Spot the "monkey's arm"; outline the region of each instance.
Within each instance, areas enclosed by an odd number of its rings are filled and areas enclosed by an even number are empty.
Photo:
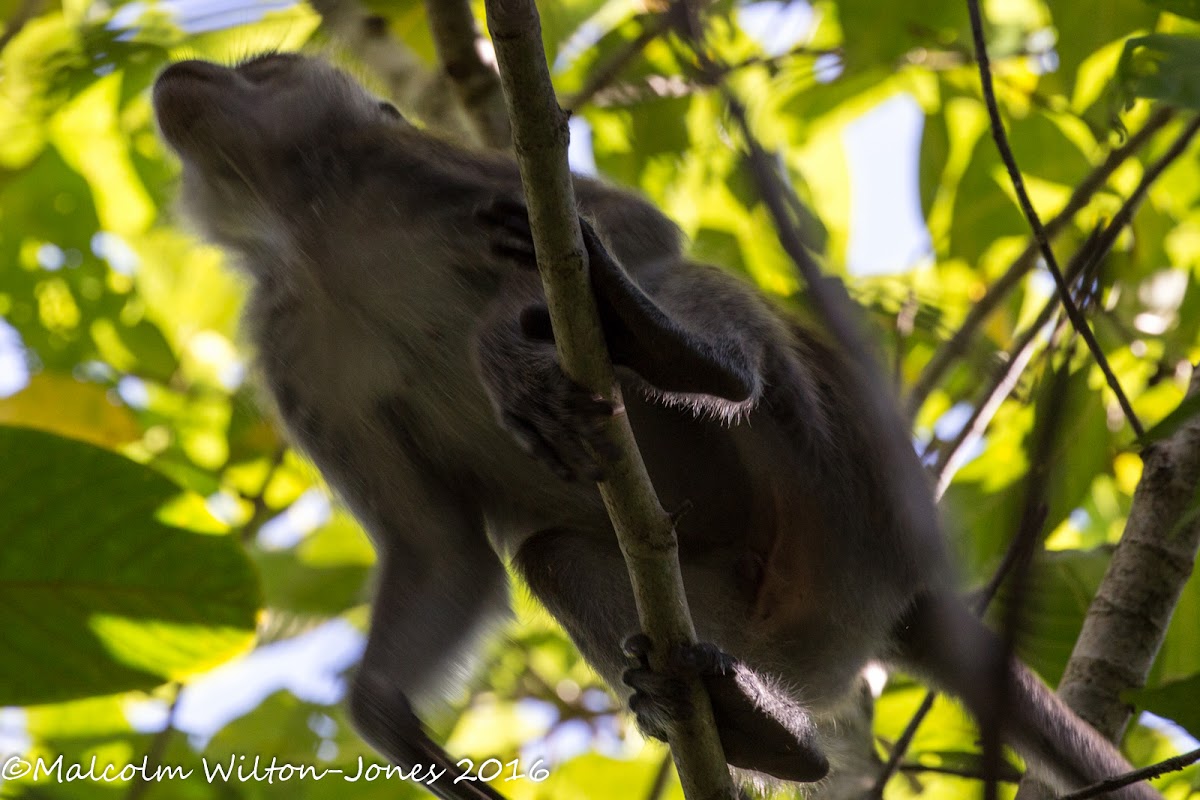
[[[350,688],[349,711],[363,737],[391,761],[411,771],[417,764],[447,772],[426,788],[448,800],[502,800],[484,784],[472,781],[453,782],[462,773],[441,747],[428,738],[411,706],[410,698],[442,680],[474,634],[507,609],[507,575],[486,541],[481,520],[449,491],[394,454],[386,475],[368,476],[353,494],[367,494],[374,511],[364,517],[378,544],[381,565],[365,654]]]

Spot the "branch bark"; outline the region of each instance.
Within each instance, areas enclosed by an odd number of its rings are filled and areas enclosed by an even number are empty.
[[[568,137],[567,115],[559,108],[549,77],[541,41],[540,20],[532,0],[486,0],[488,25],[496,50],[541,273],[562,366],[572,378],[623,407],[604,342],[590,288],[566,152]],[[610,422],[608,433],[620,454],[600,488],[628,566],[642,627],[655,643],[652,665],[661,670],[670,647],[695,640],[684,591],[673,524],[659,503],[638,452],[626,416],[617,413]],[[669,732],[670,744],[686,797],[690,800],[731,800],[735,796],[706,693],[697,679],[689,686],[696,713]]]
[[[1171,616],[1200,552],[1200,414],[1194,414],[1168,437],[1147,446],[1143,453],[1143,473],[1136,490],[1126,527],[1091,606],[1057,692],[1072,709],[1110,739],[1119,739],[1130,718],[1132,709],[1119,695],[1129,688],[1143,686],[1167,631]],[[1200,365],[1193,368],[1188,397],[1200,397]]]

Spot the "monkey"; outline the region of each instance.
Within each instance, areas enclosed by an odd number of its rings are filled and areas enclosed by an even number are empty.
[[[649,202],[626,190],[576,176],[578,210],[600,321],[625,397],[619,408],[572,382],[558,363],[516,164],[505,154],[468,151],[409,124],[395,108],[323,59],[271,52],[230,66],[187,60],[166,67],[153,86],[153,103],[161,136],[181,161],[183,213],[251,279],[245,319],[268,394],[290,439],[310,458],[374,541],[379,560],[367,645],[348,692],[349,715],[364,739],[396,764],[454,764],[425,734],[414,708],[436,698],[447,675],[508,612],[508,564],[564,628],[590,665],[631,707],[643,732],[663,739],[673,719],[687,712],[679,675],[697,675],[708,687],[722,744],[731,767],[784,781],[818,782],[830,771],[831,724],[872,660],[904,669],[959,697],[984,726],[997,725],[1033,770],[1057,788],[1072,789],[1131,769],[1122,756],[1014,658],[959,601],[945,545],[910,529],[882,490],[889,469],[920,470],[919,463],[887,464],[859,423],[864,403],[850,385],[845,354],[726,271],[687,259],[679,229]],[[595,483],[605,475],[604,418],[626,413],[664,508],[689,510],[675,519],[684,584],[701,645],[673,648],[667,674],[650,669],[625,565]],[[442,797],[499,797],[486,785],[430,786]],[[1111,795],[1142,800],[1160,796],[1144,782]],[[984,677],[1005,663],[1002,695]]]

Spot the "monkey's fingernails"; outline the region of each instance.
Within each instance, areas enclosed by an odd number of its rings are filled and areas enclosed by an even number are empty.
[[[693,671],[701,675],[724,675],[733,671],[737,661],[712,643],[699,642],[690,644],[680,645],[673,650],[671,656],[672,663],[682,668]]]
[[[614,412],[614,404],[601,396],[591,393],[585,389],[572,395],[569,401],[572,410],[585,416],[604,417],[612,417]]]

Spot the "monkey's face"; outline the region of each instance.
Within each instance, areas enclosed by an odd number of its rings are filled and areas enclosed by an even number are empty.
[[[373,97],[344,73],[322,61],[293,54],[270,53],[230,67],[194,60],[175,63],[163,71],[153,87],[153,102],[160,130],[168,145],[180,156],[184,167],[184,199],[215,238],[229,244],[246,244],[249,237],[266,235],[271,215],[307,200],[318,187],[296,186],[297,181],[320,174],[312,165],[323,162],[347,132],[369,126],[404,124],[395,108]]]

